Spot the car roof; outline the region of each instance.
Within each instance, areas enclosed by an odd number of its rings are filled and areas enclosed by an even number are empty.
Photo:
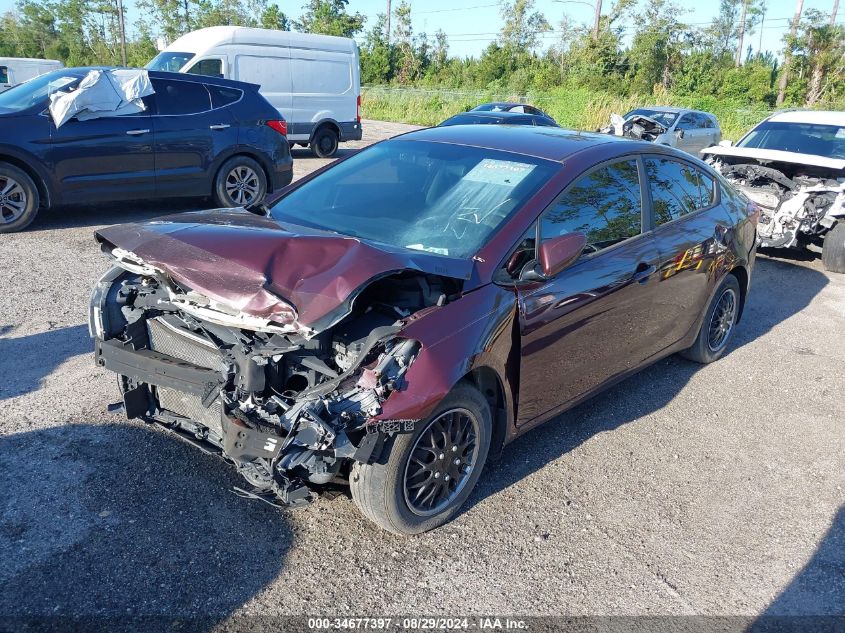
[[[777,113],[769,117],[768,121],[788,123],[804,123],[839,126],[845,127],[845,111],[815,111],[799,110],[797,111],[786,111]]]
[[[462,117],[493,118],[501,118],[503,119],[538,116],[530,113],[506,111],[473,111],[475,110],[459,113],[450,118]]]
[[[424,141],[462,145],[525,155],[558,162],[562,162],[577,152],[592,147],[614,143],[620,145],[620,152],[635,149],[632,145],[651,145],[611,135],[576,131],[552,127],[539,127],[519,125],[470,125],[427,128],[410,132],[397,137],[403,140]]]

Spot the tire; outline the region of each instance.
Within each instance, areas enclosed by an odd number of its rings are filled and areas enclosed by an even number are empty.
[[[263,200],[267,192],[267,178],[265,172],[258,162],[248,156],[234,156],[226,161],[219,170],[215,178],[214,187],[214,202],[221,207],[242,207]]]
[[[324,125],[317,130],[311,140],[311,148],[314,155],[320,158],[328,158],[332,157],[336,154],[339,143],[338,133],[330,126]]]
[[[727,348],[735,329],[741,306],[741,294],[738,280],[734,275],[728,274],[721,283],[706,310],[700,331],[693,345],[680,354],[686,358],[699,363],[706,364],[713,362],[721,357]]]
[[[467,383],[460,383],[443,400],[429,419],[417,425],[413,433],[397,434],[387,440],[380,459],[372,464],[354,463],[349,477],[353,500],[364,515],[383,529],[399,535],[418,534],[440,526],[453,518],[474,488],[481,473],[489,451],[492,432],[492,418],[488,403],[475,387]],[[425,503],[430,490],[438,490],[449,490],[446,498],[439,502]],[[474,442],[469,445],[461,440],[463,424],[468,424],[474,434]],[[450,439],[441,448],[438,441],[431,441],[433,437],[447,439],[446,432]],[[433,458],[424,468],[413,456],[427,461],[428,454]],[[464,470],[468,461],[473,465],[468,472]],[[452,429],[451,434],[442,428]]]
[[[845,220],[839,220],[827,234],[824,241],[822,255],[823,266],[827,271],[839,273],[845,273]]]
[[[22,230],[28,226],[37,215],[40,204],[39,192],[35,184],[28,174],[14,165],[0,162],[0,233],[10,233]]]

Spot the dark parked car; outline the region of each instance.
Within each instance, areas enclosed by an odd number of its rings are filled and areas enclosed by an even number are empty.
[[[518,125],[536,126],[559,127],[555,121],[546,115],[541,115],[506,111],[470,111],[455,115],[440,123],[440,127],[460,125],[485,124],[495,124]]]
[[[745,305],[755,254],[756,210],[706,164],[679,151],[646,143],[554,129],[469,126],[420,130],[372,146],[302,180],[269,202],[266,216],[244,210],[201,212],[99,230],[97,239],[116,266],[98,282],[91,301],[90,324],[98,364],[119,374],[127,416],[156,422],[233,462],[250,485],[239,493],[279,505],[302,505],[319,492],[346,481],[362,513],[387,530],[408,535],[434,528],[454,516],[478,480],[485,462],[516,436],[675,351],[703,364],[716,360],[726,351]]]
[[[292,180],[292,161],[286,137],[286,125],[280,114],[258,92],[258,86],[234,81],[174,73],[149,72],[155,94],[143,98],[147,109],[142,113],[87,120],[72,119],[57,129],[48,112],[49,95],[60,89],[73,89],[92,69],[76,67],[45,74],[0,95],[0,233],[21,230],[33,220],[39,209],[66,203],[87,203],[169,197],[213,197],[218,206],[241,206],[262,200],[266,192],[280,189]]]
[[[537,107],[527,104],[515,102],[492,102],[481,104],[472,109],[473,112],[507,112],[522,113],[543,116],[553,121],[552,117]]]

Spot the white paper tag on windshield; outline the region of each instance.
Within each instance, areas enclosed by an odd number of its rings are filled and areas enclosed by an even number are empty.
[[[488,158],[483,160],[467,173],[462,180],[503,186],[514,187],[522,181],[534,169],[534,165],[512,161],[497,160]]]

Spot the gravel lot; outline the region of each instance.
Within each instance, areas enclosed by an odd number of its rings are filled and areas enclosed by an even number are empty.
[[[378,530],[361,517],[348,497],[320,501],[304,511],[281,512],[229,492],[241,480],[223,463],[154,428],[106,411],[119,397],[114,375],[94,367],[85,320],[89,288],[108,265],[91,237],[97,227],[197,207],[198,202],[62,210],[43,216],[25,233],[0,237],[0,491],[0,615],[163,615],[169,618],[205,616],[218,623],[233,615],[519,614],[705,614],[710,615],[845,614],[845,276],[825,273],[817,259],[782,254],[758,259],[750,300],[728,356],[704,368],[674,356],[515,442],[484,474],[468,508],[456,521],[434,532],[406,540]],[[405,125],[364,122],[367,141],[410,129]],[[294,152],[298,177],[325,163],[303,149]]]

